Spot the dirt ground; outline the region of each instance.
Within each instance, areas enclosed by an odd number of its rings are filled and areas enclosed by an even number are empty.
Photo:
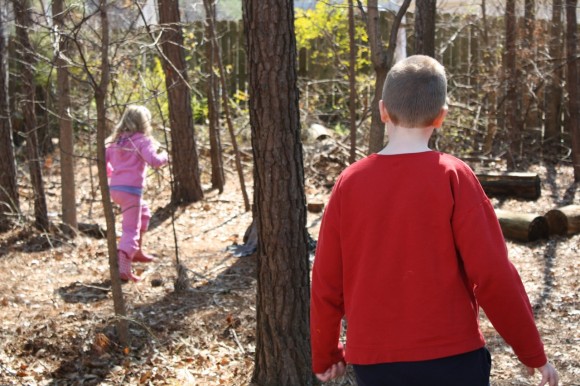
[[[151,264],[135,264],[144,281],[123,286],[132,339],[130,347],[119,347],[115,342],[114,317],[105,239],[81,234],[72,240],[57,232],[39,233],[29,225],[31,216],[29,183],[22,171],[20,178],[22,217],[15,228],[0,235],[0,385],[248,385],[252,373],[255,344],[255,326],[256,256],[236,257],[226,250],[234,243],[242,243],[243,234],[251,221],[251,213],[245,212],[233,161],[228,159],[228,184],[224,193],[207,192],[205,200],[172,211],[168,204],[170,195],[168,170],[150,176],[146,196],[154,214],[144,247],[158,255],[158,261]],[[579,261],[580,235],[569,237],[554,237],[529,243],[507,242],[511,258],[521,274],[535,311],[548,355],[559,371],[562,385],[580,385],[580,294]],[[540,214],[565,204],[580,203],[578,189],[569,166],[533,165],[529,171],[540,173],[542,184],[542,197],[536,201],[492,199],[497,208]],[[482,315],[482,328],[493,356],[492,385],[537,385],[540,379],[526,377],[510,349]],[[80,223],[105,225],[96,180],[96,168],[89,169],[84,159],[77,163],[78,215]],[[326,201],[331,183],[343,166],[317,152],[306,151],[307,197],[309,201]],[[52,222],[57,223],[60,204],[58,161],[56,157],[45,165],[47,198]],[[189,289],[179,293],[174,290],[176,274],[176,243],[180,263],[188,269]],[[316,240],[321,213],[309,213],[307,227]],[[331,385],[355,385],[351,372]],[[251,197],[251,172],[248,166],[246,183]]]

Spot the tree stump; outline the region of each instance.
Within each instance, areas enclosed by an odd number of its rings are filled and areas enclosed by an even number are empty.
[[[548,211],[545,215],[546,221],[547,219],[550,234],[565,235],[569,236],[575,234],[580,233],[580,205],[570,205]]]
[[[541,196],[541,190],[540,179],[538,175],[534,173],[500,173],[476,174],[486,194],[490,197],[505,197],[507,196],[535,200]]]
[[[549,234],[548,223],[545,217],[534,214],[529,214],[497,209],[495,211],[505,238],[523,242],[534,241],[543,238],[547,238]]]

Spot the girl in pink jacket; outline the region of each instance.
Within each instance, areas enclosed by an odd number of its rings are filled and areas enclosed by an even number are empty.
[[[141,278],[133,274],[131,267],[133,261],[142,262],[151,262],[155,258],[145,253],[141,250],[143,234],[147,231],[151,214],[148,206],[143,199],[143,189],[145,185],[147,165],[157,169],[168,162],[168,156],[165,151],[157,152],[158,144],[151,136],[151,113],[145,106],[132,105],[127,107],[120,121],[107,141],[106,159],[111,199],[120,206],[122,213],[122,233],[118,247],[118,253],[119,271],[121,280],[139,281]]]

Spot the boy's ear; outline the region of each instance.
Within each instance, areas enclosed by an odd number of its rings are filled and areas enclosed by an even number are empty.
[[[381,119],[383,123],[387,123],[387,122],[391,121],[390,117],[388,113],[384,104],[383,100],[380,100],[379,103],[379,108]]]
[[[447,106],[443,106],[440,111],[436,118],[433,121],[432,126],[436,128],[440,128],[448,112],[448,108]]]

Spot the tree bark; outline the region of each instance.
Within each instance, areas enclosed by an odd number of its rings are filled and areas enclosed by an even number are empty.
[[[507,84],[506,97],[506,126],[510,142],[510,151],[508,155],[507,163],[508,169],[514,170],[517,164],[521,150],[521,131],[517,114],[519,113],[518,96],[518,73],[516,59],[516,50],[517,26],[515,8],[515,0],[507,0],[505,14],[505,41],[504,64],[505,79]]]
[[[187,67],[183,45],[183,36],[180,23],[179,4],[178,0],[158,0],[159,22],[163,27],[163,31],[160,40],[161,49],[163,53],[163,65],[168,95],[172,145],[171,143],[172,164],[174,179],[174,185],[172,189],[172,202],[176,204],[184,204],[198,201],[204,198],[200,180],[200,174],[193,120],[193,114],[191,104],[191,91],[188,82]]]
[[[211,176],[212,188],[217,190],[222,194],[225,184],[225,175],[223,165],[222,151],[219,118],[219,83],[214,68],[216,61],[217,47],[216,42],[213,36],[214,22],[216,15],[216,11],[215,0],[204,0],[206,15],[206,33],[208,37],[206,53],[207,69],[208,76],[207,83],[208,114],[211,168]]]
[[[572,160],[574,171],[574,178],[575,182],[580,182],[580,109],[579,74],[578,65],[579,61],[578,56],[578,44],[577,31],[578,27],[576,13],[578,0],[566,0],[566,12],[567,26],[566,39],[567,69],[568,75],[567,80],[568,102],[569,115],[568,128],[571,137],[572,145]]]
[[[34,196],[34,206],[35,226],[40,229],[48,230],[49,224],[45,192],[42,174],[40,155],[38,144],[37,129],[37,124],[35,110],[35,90],[33,66],[36,61],[33,53],[33,49],[30,42],[28,34],[28,29],[31,25],[31,17],[30,13],[31,7],[29,0],[13,0],[12,4],[14,9],[16,25],[16,34],[19,46],[18,55],[22,66],[21,70],[22,88],[24,100],[22,102],[22,111],[26,133],[26,143],[28,162],[30,175]]]
[[[357,50],[355,38],[355,25],[353,0],[348,0],[348,13],[349,35],[349,65],[348,69],[349,87],[349,109],[350,123],[350,152],[349,161],[352,165],[356,160],[356,141],[357,137],[356,110],[356,62]]]
[[[552,15],[550,31],[549,50],[549,54],[553,64],[552,70],[548,75],[545,96],[545,118],[544,141],[557,142],[560,136],[562,120],[561,117],[562,113],[561,109],[562,101],[562,79],[563,75],[562,56],[563,37],[562,12],[562,0],[553,0],[552,7]]]
[[[404,0],[398,11],[390,31],[389,44],[387,50],[383,46],[380,33],[378,4],[378,0],[369,0],[368,5],[367,26],[368,36],[371,54],[371,61],[375,71],[376,77],[374,93],[373,99],[371,105],[371,124],[369,136],[369,145],[368,154],[374,153],[380,151],[384,146],[384,139],[385,135],[384,125],[381,120],[378,105],[379,102],[382,98],[382,90],[388,71],[392,64],[396,45],[399,26],[410,4],[411,0]]]
[[[111,202],[106,169],[105,142],[107,126],[106,107],[106,98],[110,81],[109,44],[110,45],[107,0],[100,0],[99,7],[102,34],[101,49],[101,77],[98,83],[93,83],[97,115],[97,160],[99,184],[107,228],[107,243],[109,255],[109,264],[115,314],[117,318],[117,331],[121,345],[127,346],[129,339],[129,332],[126,317],[125,304],[119,276],[115,226],[115,220]],[[90,71],[87,67],[86,71]]]
[[[498,109],[497,102],[497,93],[496,86],[492,84],[486,87],[486,95],[487,101],[486,105],[487,115],[487,124],[486,133],[482,150],[482,154],[489,154],[492,152],[494,140],[497,130],[497,113]],[[492,80],[496,72],[496,68],[493,56],[493,54],[497,47],[491,47],[489,40],[489,27],[487,17],[486,4],[486,0],[482,0],[481,4],[483,28],[483,34],[485,46],[484,59],[489,78]]]
[[[0,4],[0,154],[3,154],[0,158],[0,232],[10,228],[12,221],[11,215],[19,211],[19,200],[16,175],[16,166],[14,152],[14,146],[10,116],[9,95],[8,45],[6,31],[6,27],[7,5],[5,1]]]
[[[531,214],[496,209],[495,211],[505,238],[523,242],[534,241],[543,238],[547,238],[549,234],[548,225],[545,217]]]
[[[254,185],[258,239],[257,338],[253,382],[261,386],[314,385],[311,367],[309,337],[309,266],[306,225],[306,207],[302,147],[300,139],[299,95],[297,85],[293,0],[243,0],[243,12],[249,62],[250,118],[255,169]]]
[[[57,40],[58,50],[55,60],[57,68],[57,73],[58,115],[60,131],[60,138],[59,142],[61,166],[60,170],[61,176],[61,196],[62,217],[63,223],[74,230],[78,229],[76,207],[76,194],[74,164],[74,142],[72,121],[69,114],[70,104],[70,85],[68,68],[65,58],[68,54],[69,50],[69,43],[67,38],[63,32],[65,25],[64,20],[65,16],[64,5],[64,0],[54,0],[52,6],[54,25],[57,32]]]
[[[541,185],[539,176],[534,173],[492,173],[488,174],[477,174],[477,177],[487,195],[493,197],[516,197],[526,199],[535,200],[541,196]]]
[[[229,99],[227,93],[228,88],[226,82],[226,72],[222,60],[221,52],[217,40],[215,28],[212,19],[209,19],[211,38],[214,42],[216,49],[216,59],[219,71],[219,78],[222,88],[222,100],[226,121],[232,144],[239,181],[244,203],[245,210],[249,211],[251,208],[245,184],[243,168],[234,128],[229,107]]]
[[[436,0],[416,0],[415,17],[415,42],[414,46],[415,50],[415,54],[420,54],[435,57],[435,36],[436,14]]]
[[[564,235],[568,235],[568,236],[580,233],[580,205],[570,205],[551,210],[546,213],[545,217],[548,223],[550,234]]]

